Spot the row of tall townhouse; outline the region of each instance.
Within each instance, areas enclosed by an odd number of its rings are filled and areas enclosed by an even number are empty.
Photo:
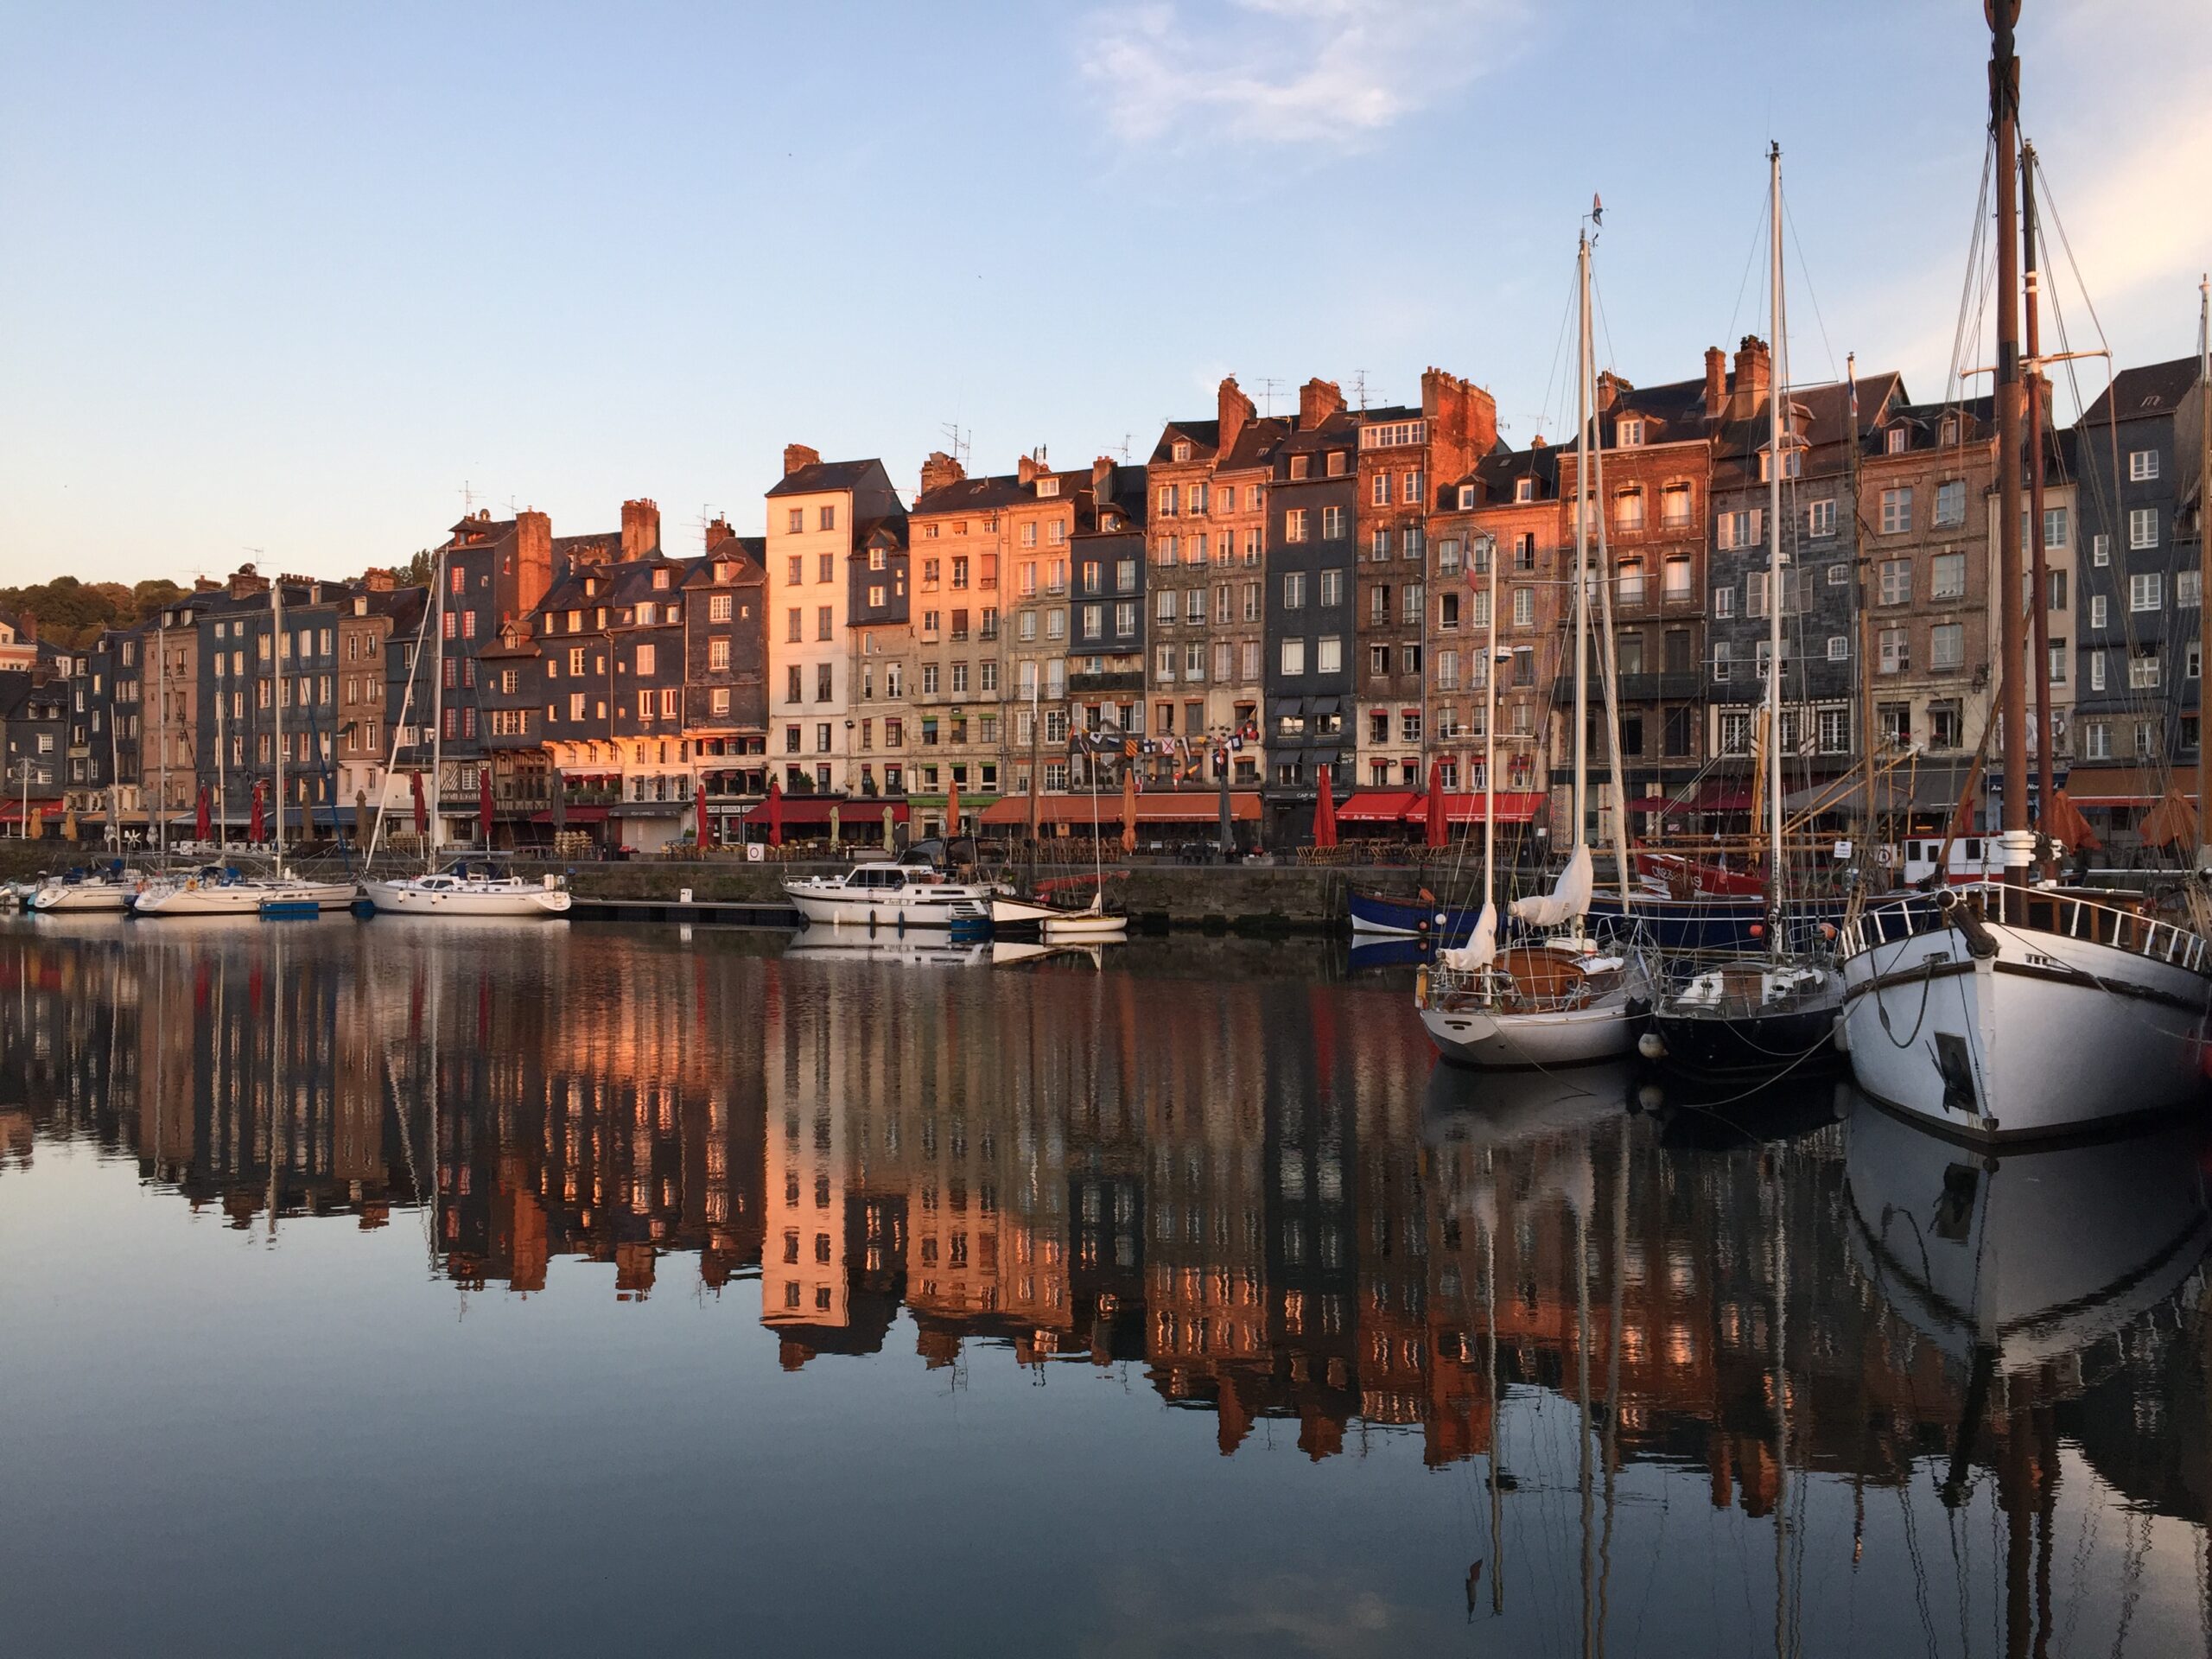
[[[1438,368],[1423,372],[1418,404],[1353,410],[1331,382],[1306,382],[1294,413],[1265,416],[1230,378],[1210,418],[1166,422],[1145,461],[1056,469],[1039,448],[1005,474],[976,477],[941,452],[924,461],[910,507],[880,460],[831,461],[791,444],[756,538],[715,519],[696,555],[671,554],[651,499],[625,501],[618,531],[556,537],[544,512],[463,518],[436,551],[435,591],[375,572],[351,585],[283,578],[281,626],[270,582],[247,567],[76,652],[21,642],[28,666],[0,666],[13,810],[105,814],[112,782],[130,822],[189,816],[202,785],[233,825],[271,781],[280,716],[294,826],[382,805],[404,811],[440,753],[433,793],[449,841],[474,837],[484,771],[509,840],[544,840],[557,824],[648,848],[684,834],[702,793],[720,835],[764,790],[906,800],[919,829],[940,829],[956,794],[965,825],[996,798],[1117,785],[1132,765],[1150,787],[1230,785],[1262,795],[1270,843],[1303,835],[1325,768],[1334,789],[1414,792],[1437,767],[1451,790],[1549,791],[1553,833],[1562,833],[1571,743],[1573,576],[1578,499],[1588,503],[1590,567],[1611,608],[1622,784],[1634,832],[1688,811],[1741,811],[1766,673],[1773,367],[1766,343],[1746,336],[1733,354],[1708,349],[1701,377],[1646,386],[1600,376],[1587,483],[1576,444],[1501,442],[1490,393]],[[1987,397],[1915,403],[1894,372],[1791,388],[1781,486],[1783,744],[1796,788],[1840,779],[1866,752],[1906,753],[1923,815],[1948,805],[1996,707],[1996,435]],[[2196,749],[2202,397],[2192,359],[2129,370],[2070,428],[2044,430],[2042,594],[2055,747],[2094,823],[2123,833]],[[1592,696],[1592,835],[1615,810],[1608,728]],[[38,730],[41,702],[8,687],[66,683],[67,732]],[[1485,715],[1494,673],[1498,779],[1485,777]]]

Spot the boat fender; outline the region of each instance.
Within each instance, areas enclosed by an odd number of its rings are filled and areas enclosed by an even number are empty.
[[[1635,1099],[1635,1109],[1645,1113],[1657,1114],[1665,1104],[1664,1090],[1658,1084],[1647,1083],[1640,1087]]]
[[[1667,1046],[1659,1033],[1648,1031],[1638,1038],[1638,1052],[1645,1059],[1656,1062],[1662,1060],[1667,1055]]]
[[[1415,1007],[1423,1008],[1427,1007],[1430,981],[1430,971],[1428,966],[1425,964],[1417,969],[1415,987]]]

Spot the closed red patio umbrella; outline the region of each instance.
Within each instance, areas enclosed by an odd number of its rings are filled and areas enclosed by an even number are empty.
[[[766,800],[768,827],[768,844],[779,848],[783,842],[782,793],[779,779],[771,778]]]
[[[702,850],[709,844],[710,827],[707,798],[702,779],[695,788],[695,840],[697,847]]]
[[[251,802],[250,842],[258,842],[264,839],[264,806],[265,785],[258,780],[253,785]]]
[[[1313,830],[1313,844],[1318,848],[1335,848],[1338,843],[1330,767],[1325,765],[1318,768],[1318,789]]]
[[[208,786],[203,782],[199,788],[195,814],[195,837],[204,842],[213,838],[212,834],[210,795]]]
[[[1429,775],[1425,812],[1425,845],[1430,849],[1441,849],[1448,844],[1448,831],[1440,761],[1433,760]]]
[[[410,783],[415,831],[419,837],[427,835],[429,824],[422,771],[418,769],[410,772]]]

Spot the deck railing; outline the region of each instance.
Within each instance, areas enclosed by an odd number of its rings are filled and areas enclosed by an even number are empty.
[[[2020,928],[2102,945],[2170,963],[2200,975],[2212,972],[2212,944],[2191,929],[2145,912],[2139,901],[2130,902],[2100,894],[1989,882],[1952,891],[1970,916],[1993,925]],[[1856,919],[1853,943],[1858,950],[1904,941],[1947,925],[1943,912],[1918,894],[1869,906]]]

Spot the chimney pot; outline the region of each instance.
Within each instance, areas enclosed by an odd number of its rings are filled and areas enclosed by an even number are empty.
[[[926,494],[963,480],[966,475],[963,468],[957,460],[941,451],[932,451],[923,464],[920,475],[920,494]]]

